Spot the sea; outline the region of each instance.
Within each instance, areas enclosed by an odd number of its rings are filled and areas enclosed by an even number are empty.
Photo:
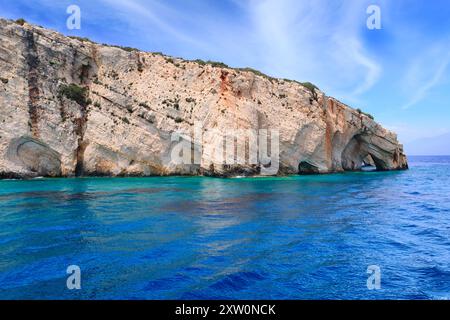
[[[450,299],[450,156],[409,157],[410,170],[404,171],[382,172],[358,172],[324,175],[228,179],[201,177],[95,178],[67,178],[0,181],[0,299],[292,299]]]

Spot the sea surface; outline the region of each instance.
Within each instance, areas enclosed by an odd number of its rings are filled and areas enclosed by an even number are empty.
[[[0,299],[450,299],[450,157],[410,157],[410,170],[399,172],[367,172],[312,176],[265,178],[222,179],[199,177],[38,179],[26,181],[0,181]],[[81,290],[69,290],[66,285],[69,265],[78,265],[81,271]],[[379,289],[368,290],[368,266],[377,266],[381,272]]]

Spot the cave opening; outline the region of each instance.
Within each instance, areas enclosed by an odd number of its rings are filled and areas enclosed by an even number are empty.
[[[361,165],[361,171],[368,172],[377,171],[377,169],[374,161],[371,155],[369,153],[363,160],[362,164]]]
[[[345,171],[382,171],[385,166],[384,162],[378,157],[377,158],[376,150],[373,149],[366,140],[363,135],[357,134],[351,139],[347,145],[342,153],[341,159],[342,165],[342,169]]]
[[[299,163],[298,170],[298,174],[303,175],[319,174],[319,168],[316,166],[307,161],[302,161]]]

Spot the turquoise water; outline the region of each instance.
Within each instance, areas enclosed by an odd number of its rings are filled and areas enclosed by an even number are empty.
[[[0,181],[0,299],[328,299],[450,299],[450,157],[411,157],[411,170],[402,172],[373,172],[279,178],[223,179],[196,177],[41,179],[26,181]],[[68,290],[66,286],[66,267],[77,264],[81,269],[81,290]],[[367,290],[368,265],[378,265],[381,270],[381,290]]]

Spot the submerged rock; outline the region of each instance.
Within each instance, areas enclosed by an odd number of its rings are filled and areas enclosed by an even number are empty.
[[[279,133],[279,155],[276,174],[303,174],[341,172],[347,170],[360,170],[369,155],[378,170],[407,169],[407,160],[396,134],[383,128],[368,115],[353,109],[326,95],[312,85],[272,78],[250,69],[231,69],[222,64],[198,61],[189,61],[153,53],[141,52],[134,49],[102,45],[83,39],[65,37],[59,33],[25,23],[21,26],[11,21],[0,19],[0,159],[0,177],[99,175],[117,176],[178,175],[199,175],[226,176],[263,174],[266,165],[273,165],[273,160],[265,163],[259,158],[253,163],[223,164],[216,156],[220,140],[216,135],[207,135],[212,129],[226,136],[231,130],[245,133],[234,136],[235,143],[244,145],[245,155],[250,154],[249,138],[245,132],[277,129]],[[173,152],[177,142],[173,138],[173,132],[182,132],[189,143],[197,122],[201,124],[202,146],[192,145],[192,158],[197,157],[197,162],[181,164],[173,159]],[[238,157],[233,153],[232,160]]]

